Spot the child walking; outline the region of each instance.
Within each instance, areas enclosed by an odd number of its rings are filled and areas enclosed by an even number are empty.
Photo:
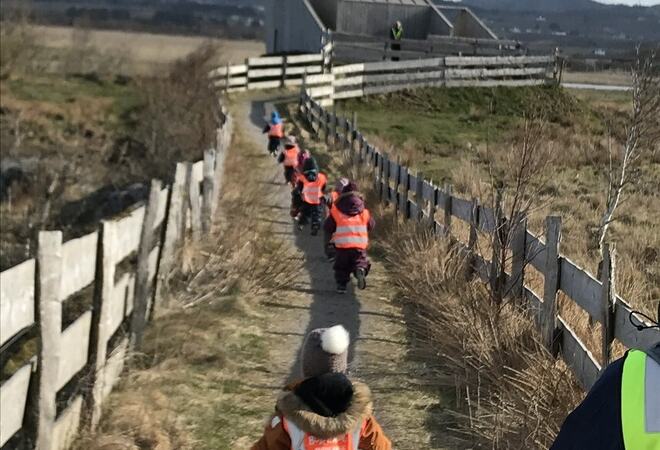
[[[314,158],[310,157],[304,163],[302,174],[298,179],[297,185],[292,194],[292,203],[300,212],[298,220],[298,224],[299,230],[311,220],[311,233],[313,236],[317,235],[322,223],[324,197],[327,181],[326,175],[320,172]]]
[[[305,339],[301,353],[302,380],[288,386],[278,395],[274,413],[268,422],[260,439],[252,446],[250,450],[356,450],[392,450],[392,444],[373,415],[373,396],[368,386],[348,377],[348,348],[351,340],[348,332],[341,324],[330,327],[312,330]]]
[[[268,150],[272,156],[275,156],[281,145],[281,140],[284,136],[284,128],[282,120],[277,111],[273,111],[271,114],[271,118],[269,123],[264,127],[263,133],[268,133]]]
[[[334,243],[335,255],[334,270],[338,293],[346,293],[351,274],[356,277],[358,289],[366,289],[366,279],[371,266],[367,256],[367,249],[369,241],[368,234],[375,226],[375,222],[369,211],[365,207],[363,198],[357,190],[356,182],[349,182],[344,188],[330,209],[330,213],[324,224],[326,243]],[[326,249],[331,248],[327,244]]]
[[[283,164],[284,172],[285,184],[288,183],[295,187],[296,177],[296,169],[298,166],[298,158],[300,151],[294,136],[286,136],[284,147],[278,158],[279,163]]]

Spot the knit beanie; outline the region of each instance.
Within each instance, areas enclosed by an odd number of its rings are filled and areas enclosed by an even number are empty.
[[[350,337],[348,331],[341,325],[336,325],[329,328],[321,328],[313,330],[308,334],[303,344],[301,356],[302,375],[306,378],[316,376],[325,373],[346,373],[348,366],[348,349]]]
[[[341,178],[337,180],[335,184],[335,188],[334,188],[336,192],[340,193],[343,191],[344,187],[348,185],[349,184],[349,180],[346,178]]]
[[[356,183],[354,181],[350,181],[343,189],[341,193],[357,192],[358,191],[358,187]]]
[[[353,397],[353,389],[351,381],[343,374],[339,373],[327,373],[315,377],[309,378],[300,383],[294,390],[295,395],[299,398],[314,412],[319,415],[326,417],[335,417],[340,414],[346,412],[350,405]]]
[[[305,160],[303,166],[303,172],[313,171],[318,172],[318,164],[314,157],[310,157]]]

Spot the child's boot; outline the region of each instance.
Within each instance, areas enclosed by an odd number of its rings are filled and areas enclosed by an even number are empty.
[[[360,290],[364,290],[366,287],[366,273],[365,269],[361,268],[358,268],[355,273],[355,276],[357,280],[357,285]]]

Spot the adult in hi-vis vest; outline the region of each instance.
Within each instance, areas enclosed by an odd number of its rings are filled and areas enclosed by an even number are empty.
[[[298,177],[297,185],[292,194],[292,203],[299,212],[297,219],[299,229],[311,221],[311,235],[317,235],[321,225],[324,205],[325,201],[325,192],[327,181],[326,175],[319,171],[317,164],[314,158],[310,156],[304,163],[302,175]]]
[[[296,169],[298,166],[298,158],[300,151],[294,136],[287,136],[284,143],[284,147],[279,156],[277,161],[283,165],[284,169],[285,184],[289,183],[294,187],[296,180]]]
[[[647,350],[630,350],[621,358],[610,364],[603,372],[583,401],[565,420],[551,450],[660,450],[660,341]],[[639,333],[657,333],[658,323],[651,327],[638,326]],[[658,318],[660,321],[660,301],[658,307]]]
[[[369,241],[368,233],[374,228],[375,222],[369,211],[364,205],[364,201],[359,193],[355,182],[349,182],[344,188],[330,209],[330,214],[324,224],[326,244],[326,249],[331,248],[328,244],[332,242],[335,252],[334,270],[338,293],[345,293],[351,276],[354,275],[359,289],[366,289],[366,278],[370,269],[370,263],[367,256],[367,249]]]
[[[286,387],[280,394],[277,401],[274,416],[269,420],[259,441],[253,445],[252,450],[391,450],[391,444],[373,415],[373,404],[371,392],[365,384],[351,380],[346,376],[348,348],[350,342],[348,333],[340,324],[332,327],[313,330],[305,339],[301,354],[301,361],[303,380]]]
[[[273,111],[271,114],[271,118],[269,123],[267,123],[263,130],[263,133],[268,133],[268,150],[273,157],[279,149],[281,144],[281,140],[284,136],[284,125],[282,120],[277,111]]]

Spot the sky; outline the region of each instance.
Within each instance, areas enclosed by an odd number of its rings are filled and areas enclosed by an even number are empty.
[[[618,4],[637,5],[650,6],[660,4],[660,0],[595,0],[600,3],[611,4]]]

